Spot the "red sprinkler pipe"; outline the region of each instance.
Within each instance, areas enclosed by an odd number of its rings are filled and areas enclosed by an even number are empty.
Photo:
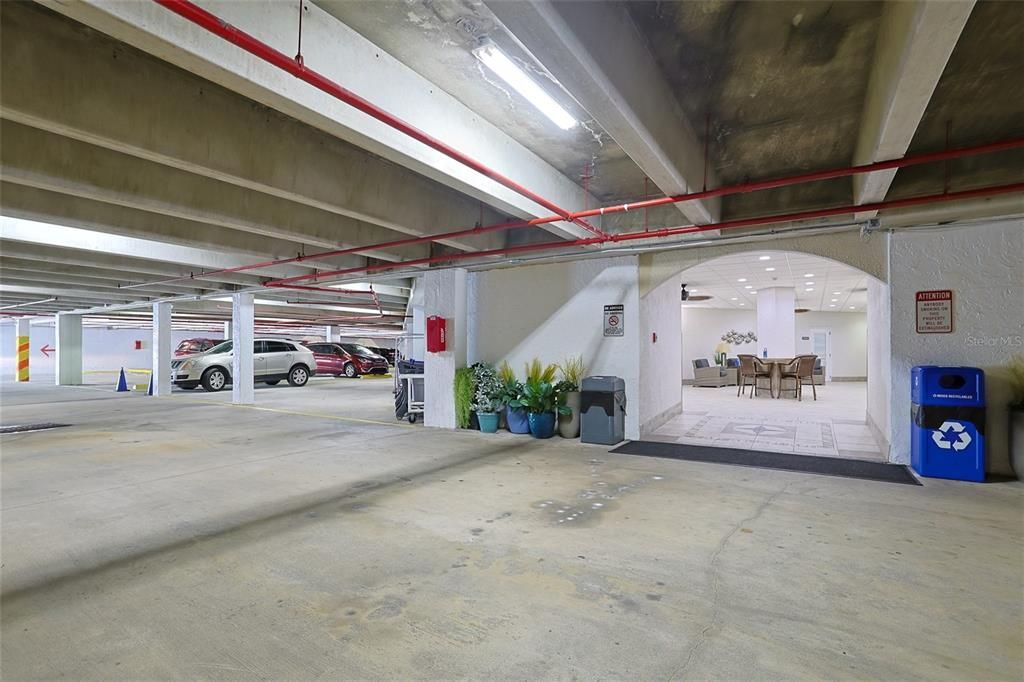
[[[602,231],[583,220],[571,218],[569,212],[491,168],[486,166],[425,132],[387,112],[325,76],[305,66],[303,62],[290,57],[187,0],[155,0],[158,4],[257,57],[271,64],[364,113],[479,173],[503,185],[509,189],[571,222],[575,222],[588,231],[597,235],[604,235]]]
[[[540,250],[553,250],[615,242],[666,237],[715,230],[730,229],[785,222],[805,220],[861,212],[875,211],[984,197],[1024,191],[1024,182],[1005,185],[986,187],[952,193],[946,193],[886,201],[742,219],[701,226],[692,225],[579,239],[571,241],[554,241],[534,243],[504,248],[423,258],[394,263],[371,265],[299,276],[276,280],[275,284],[296,282],[319,277],[338,277],[361,273],[377,272],[405,267],[505,255]]]
[[[703,191],[592,209],[570,215],[576,216],[590,216],[615,213],[713,197],[744,193],[904,167],[1014,149],[1024,147],[1024,138],[1014,138],[1008,140],[910,156],[904,158],[750,182]],[[384,249],[421,243],[538,226],[563,220],[560,214],[525,220],[499,223],[488,226],[468,228],[416,237],[408,237],[364,246],[350,247],[304,256],[260,262],[255,264],[204,272],[199,276],[234,273],[299,262],[352,254],[370,250]],[[171,283],[191,279],[191,277],[180,277],[121,288]]]

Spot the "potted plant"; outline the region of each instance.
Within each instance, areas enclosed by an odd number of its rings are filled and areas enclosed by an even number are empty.
[[[462,429],[469,428],[471,408],[474,395],[474,373],[472,368],[456,368],[454,380],[456,426]]]
[[[1009,406],[1009,445],[1011,465],[1018,480],[1024,481],[1024,355],[1018,354],[1012,357],[1009,365],[1012,396]]]
[[[502,385],[493,367],[484,363],[475,363],[472,367],[474,371],[475,391],[471,407],[477,417],[479,428],[482,432],[493,433],[497,431],[499,420],[499,413],[503,406],[502,399]]]
[[[510,432],[518,434],[529,433],[528,415],[518,402],[523,392],[523,384],[516,379],[513,371],[507,362],[503,362],[497,372],[498,377],[501,387],[499,399],[505,407],[506,426]]]
[[[534,437],[543,439],[552,437],[554,433],[556,414],[569,412],[568,406],[558,404],[558,396],[555,392],[552,383],[545,381],[528,381],[524,385],[522,397],[516,403],[528,412],[529,431]]]
[[[569,409],[569,413],[560,413],[558,419],[558,430],[560,435],[565,438],[575,438],[579,436],[580,430],[580,419],[581,399],[579,389],[585,371],[585,367],[581,356],[573,356],[566,359],[558,368],[562,379],[555,386],[555,391],[559,398],[559,404],[565,406]]]

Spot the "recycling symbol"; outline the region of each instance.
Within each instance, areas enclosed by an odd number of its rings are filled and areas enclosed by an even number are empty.
[[[961,451],[967,448],[972,441],[972,437],[965,430],[964,425],[959,422],[953,421],[945,421],[932,435],[933,440],[938,447],[942,449],[952,449],[956,451]]]

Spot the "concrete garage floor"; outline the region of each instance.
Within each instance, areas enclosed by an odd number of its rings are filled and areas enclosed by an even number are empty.
[[[300,414],[297,405],[319,404],[316,413],[334,413],[337,395],[366,388],[319,381],[307,388],[257,391],[259,406],[283,412],[231,407],[201,395],[157,399],[85,389],[3,385],[3,424],[62,420],[72,427],[2,437],[3,540],[2,662],[4,678],[161,679],[358,679],[777,678],[1020,679],[1024,669],[1024,486],[1014,483],[978,485],[930,480],[916,487],[608,454],[604,447],[505,435],[490,436]]]

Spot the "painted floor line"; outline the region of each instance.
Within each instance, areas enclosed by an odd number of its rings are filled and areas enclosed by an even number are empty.
[[[397,421],[393,422],[383,422],[383,421],[333,415],[318,413],[288,410],[250,405],[238,405],[231,403],[210,402],[210,404],[228,407],[243,408],[300,416],[329,419],[340,421],[346,421],[395,427],[404,428],[420,428],[413,425]]]

